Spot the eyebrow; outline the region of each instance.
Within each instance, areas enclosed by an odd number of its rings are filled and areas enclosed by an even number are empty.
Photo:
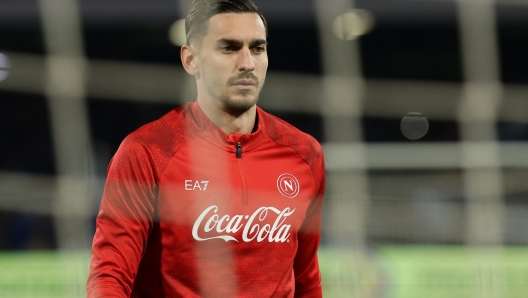
[[[236,46],[240,46],[244,43],[242,41],[234,39],[226,38],[221,38],[216,41],[217,44],[226,44]],[[266,40],[262,39],[254,39],[256,40],[251,41],[250,45],[252,46],[263,45],[268,45],[268,43]]]

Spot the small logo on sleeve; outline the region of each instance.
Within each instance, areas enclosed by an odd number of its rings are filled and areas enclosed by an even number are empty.
[[[277,187],[279,191],[284,197],[289,198],[293,198],[297,196],[300,190],[300,186],[298,181],[294,175],[288,173],[284,173],[279,176],[277,180]]]

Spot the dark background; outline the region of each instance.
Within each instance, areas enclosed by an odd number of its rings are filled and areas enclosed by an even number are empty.
[[[383,79],[452,82],[462,82],[463,77],[456,9],[454,3],[425,1],[362,1],[356,1],[356,7],[370,10],[376,18],[376,25],[373,31],[360,39],[362,70],[366,79]],[[162,0],[96,1],[82,0],[81,5],[85,51],[89,59],[117,60],[122,61],[160,63],[181,67],[178,47],[171,44],[167,37],[168,27],[182,16],[175,1]],[[20,92],[0,90],[0,171],[56,175],[48,106],[44,96]],[[284,72],[322,75],[321,55],[314,3],[307,0],[272,1],[256,0],[269,24],[269,72]],[[106,99],[87,98],[92,141],[96,148],[98,164],[107,164],[123,138],[138,127],[163,115],[176,106],[165,103],[143,103]],[[528,37],[528,7],[498,6],[498,25],[501,77],[503,83],[527,85],[528,81]],[[46,55],[37,1],[33,0],[0,1],[0,51]],[[0,249],[48,249],[56,247],[51,216],[5,211],[0,211]],[[363,118],[364,141],[371,143],[394,142],[409,142],[400,132],[400,119],[368,116]],[[324,143],[323,121],[320,115],[279,111],[270,111]],[[458,125],[455,121],[430,120],[430,131],[420,142],[459,142]],[[500,122],[498,126],[501,140],[528,141],[528,125]],[[100,177],[104,177],[106,168],[99,166],[97,170]],[[413,241],[402,239],[376,239],[371,241]]]

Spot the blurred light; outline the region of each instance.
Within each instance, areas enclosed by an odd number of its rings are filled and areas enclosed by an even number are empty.
[[[333,32],[336,37],[342,40],[351,40],[355,39],[359,36],[364,35],[370,32],[374,27],[375,23],[375,19],[373,14],[366,10],[360,9],[353,9],[346,13],[337,16],[333,23]]]
[[[0,54],[0,81],[1,81],[5,80],[8,76],[10,72],[11,65],[8,57],[5,55],[1,53]]]
[[[171,25],[169,29],[169,39],[174,45],[178,46],[182,46],[187,43],[186,42],[185,21],[184,19],[180,19]]]
[[[410,112],[402,119],[401,124],[401,130],[404,136],[411,140],[416,140],[422,138],[428,132],[429,124],[427,118],[420,113],[414,112]]]

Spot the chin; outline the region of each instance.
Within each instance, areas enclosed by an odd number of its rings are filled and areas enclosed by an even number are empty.
[[[246,112],[254,106],[255,106],[258,101],[258,97],[252,97],[250,98],[246,97],[242,97],[244,98],[239,98],[237,99],[231,98],[224,100],[223,99],[224,107],[224,111],[231,115],[238,116]]]

